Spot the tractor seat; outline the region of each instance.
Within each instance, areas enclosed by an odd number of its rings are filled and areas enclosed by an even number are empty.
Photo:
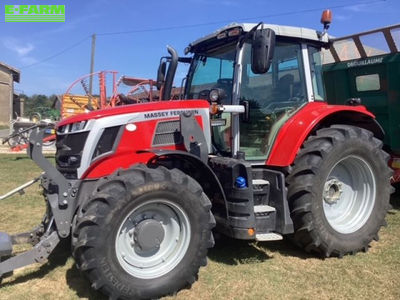
[[[226,98],[224,99],[222,99],[222,104],[229,105],[227,104],[231,104],[232,98],[233,80],[228,78],[221,78],[217,80],[217,85],[216,83],[215,88],[220,88],[224,90],[226,94]]]
[[[274,92],[274,101],[281,100],[281,101],[285,101],[293,97],[293,93],[294,77],[292,74],[286,74],[279,79],[277,86]]]

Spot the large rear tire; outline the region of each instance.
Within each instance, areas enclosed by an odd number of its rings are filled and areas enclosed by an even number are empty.
[[[288,190],[288,198],[295,231],[294,239],[297,244],[308,252],[316,252],[326,257],[333,256],[342,256],[349,253],[355,253],[361,250],[367,251],[370,243],[373,239],[378,240],[378,232],[381,226],[386,224],[385,218],[389,205],[391,189],[390,181],[391,171],[386,163],[389,157],[382,149],[382,142],[374,137],[371,132],[354,126],[336,125],[331,127],[319,130],[307,139],[297,156],[287,180]]]
[[[207,261],[207,250],[214,245],[211,229],[215,226],[215,221],[210,211],[211,203],[198,183],[190,177],[178,170],[169,170],[165,168],[150,169],[143,165],[139,165],[129,170],[119,171],[111,177],[102,179],[92,197],[79,211],[74,232],[73,254],[79,269],[85,273],[94,287],[114,299],[140,299],[158,298],[165,295],[172,294],[190,285],[196,281],[200,266],[205,266]]]

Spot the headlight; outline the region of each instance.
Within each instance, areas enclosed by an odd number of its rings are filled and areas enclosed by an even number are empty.
[[[82,122],[77,122],[70,125],[70,130],[69,132],[71,133],[83,130],[84,129],[87,122],[88,121],[80,121]]]
[[[215,89],[211,89],[211,90],[209,93],[209,101],[219,103],[227,97],[225,90],[220,88],[213,88]]]
[[[84,130],[86,125],[89,122],[87,121],[79,121],[81,122],[77,122],[70,124],[65,125],[58,128],[58,130],[57,130],[59,134],[75,133],[76,132],[82,131]]]
[[[218,102],[219,98],[219,93],[217,89],[212,89],[209,94],[209,98],[211,102]]]

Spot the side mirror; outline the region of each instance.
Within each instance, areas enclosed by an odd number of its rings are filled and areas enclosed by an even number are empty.
[[[166,67],[166,61],[162,61],[164,60],[160,61],[160,64],[158,68],[157,75],[157,79],[156,86],[158,90],[160,90],[165,81]]]
[[[268,28],[266,29],[255,30],[253,37],[252,46],[251,69],[254,74],[262,74],[267,73],[269,69],[271,64],[274,52],[275,44],[275,32],[271,29]]]

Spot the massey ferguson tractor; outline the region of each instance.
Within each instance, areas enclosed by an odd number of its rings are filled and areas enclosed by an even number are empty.
[[[383,132],[372,114],[360,105],[328,105],[324,100],[320,50],[329,45],[328,34],[309,29],[261,24],[232,24],[191,43],[186,50],[187,57],[179,57],[173,48],[168,48],[170,56],[161,60],[158,77],[164,101],[142,103],[94,111],[62,120],[57,126],[56,167],[43,157],[41,149],[43,130],[36,129],[30,136],[29,156],[44,170],[40,180],[47,206],[47,212],[41,224],[31,232],[14,235],[0,233],[0,276],[4,277],[15,269],[46,259],[61,240],[70,239],[73,256],[80,271],[87,276],[93,287],[113,299],[158,298],[191,286],[197,279],[199,268],[207,264],[207,252],[214,244],[212,229],[233,238],[252,241],[274,241],[291,234],[296,244],[305,250],[325,257],[345,255],[367,250],[371,241],[376,240],[389,206],[391,172],[387,164],[388,156],[382,149]],[[190,63],[182,100],[169,101],[176,68],[179,62]],[[12,246],[19,243],[30,243],[34,246],[26,252],[12,256]]]

